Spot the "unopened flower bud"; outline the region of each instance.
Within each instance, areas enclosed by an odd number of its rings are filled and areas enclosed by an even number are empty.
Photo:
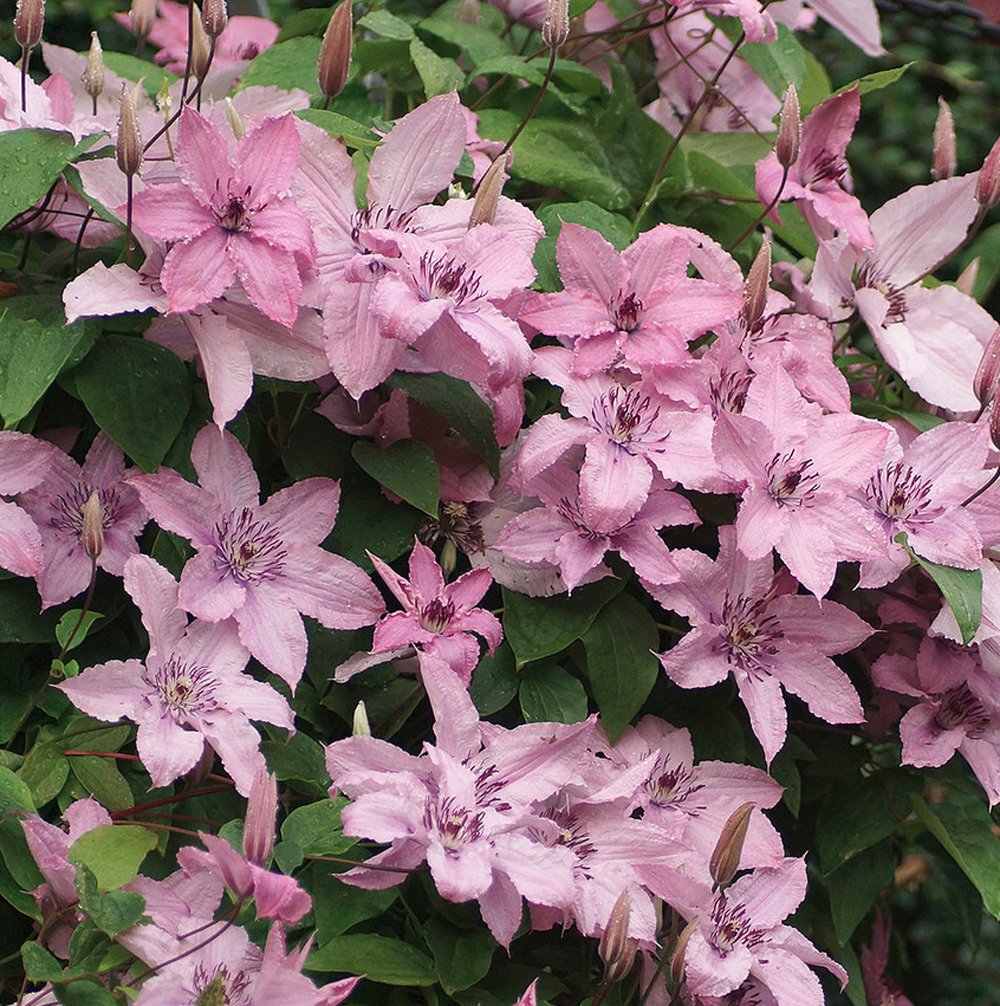
[[[116,148],[116,159],[121,172],[130,177],[139,172],[143,159],[143,144],[134,105],[136,90],[130,92],[124,83],[121,95]]]
[[[232,102],[231,98],[227,97],[224,100],[225,113],[227,121],[237,141],[241,140],[246,133],[246,124],[243,118]]]
[[[94,561],[99,557],[103,549],[104,510],[101,504],[98,492],[94,491],[90,495],[81,508],[82,519],[81,540],[86,555]]]
[[[81,77],[81,82],[86,93],[96,102],[97,98],[103,93],[105,85],[105,66],[102,48],[97,31],[92,31],[86,67]]]
[[[480,11],[479,0],[460,0],[455,10],[454,16],[457,21],[473,25],[479,24],[480,20]]]
[[[994,331],[987,344],[973,380],[973,390],[980,403],[985,409],[996,397],[998,377],[1000,379],[1000,325]]]
[[[157,13],[156,0],[132,0],[130,11],[130,18],[132,31],[140,41],[144,41],[150,34],[155,24]]]
[[[272,854],[274,843],[277,814],[277,781],[275,776],[261,768],[257,773],[251,786],[244,826],[242,843],[244,856],[251,863],[264,866]]]
[[[684,979],[685,973],[685,958],[686,948],[691,936],[699,924],[696,918],[689,921],[678,937],[671,959],[669,969],[671,977],[676,987],[680,987]]]
[[[45,17],[45,0],[17,0],[14,24],[14,35],[16,41],[24,51],[30,50],[40,42],[43,30]]]
[[[990,415],[989,424],[989,430],[992,443],[997,450],[1000,450],[1000,405],[995,403]],[[997,389],[994,386],[994,397]]]
[[[716,887],[725,887],[732,881],[739,867],[751,815],[756,805],[750,801],[739,806],[729,817],[723,827],[709,862],[709,870]]]
[[[318,64],[318,78],[320,90],[328,100],[335,97],[343,91],[350,69],[353,37],[352,0],[342,0],[332,16],[323,38]]]
[[[197,4],[193,4],[194,8],[194,16],[192,24],[191,45],[191,72],[197,80],[202,80],[208,71],[212,51],[211,40],[202,23],[203,19]]]
[[[483,176],[476,191],[468,225],[469,230],[482,223],[493,224],[499,200],[505,181],[506,154],[494,160]]]
[[[939,110],[934,129],[932,160],[930,172],[933,180],[940,180],[952,177],[957,171],[957,155],[955,129],[952,114],[949,106],[945,99],[938,97]]]
[[[797,92],[794,85],[790,83],[786,92],[779,122],[778,134],[775,146],[775,153],[779,164],[786,169],[791,167],[798,157],[801,138],[801,119]]]
[[[955,285],[957,289],[969,296],[973,296],[973,292],[976,284],[980,263],[980,259],[977,255],[965,268],[955,281]]]
[[[354,711],[352,727],[352,736],[371,736],[372,733],[364,701],[359,701]]]
[[[228,21],[228,14],[226,0],[204,0],[201,22],[205,32],[210,38],[217,38],[224,30]]]
[[[983,210],[992,209],[1000,200],[1000,138],[995,143],[986,157],[978,175],[976,191],[976,198]]]
[[[762,318],[765,310],[769,287],[771,268],[771,246],[769,241],[765,238],[749,270],[745,287],[745,296],[742,315],[747,330],[751,330]]]
[[[627,887],[618,897],[613,907],[599,942],[598,952],[605,966],[605,976],[609,982],[620,981],[631,969],[636,951],[636,941],[629,936],[631,917],[631,899]]]
[[[546,11],[541,31],[542,41],[552,50],[556,50],[567,40],[570,30],[568,9],[570,0],[547,0]]]
[[[197,785],[206,779],[214,766],[215,758],[215,752],[213,748],[206,743],[203,743],[202,751],[196,763],[183,777],[185,781],[193,785]]]

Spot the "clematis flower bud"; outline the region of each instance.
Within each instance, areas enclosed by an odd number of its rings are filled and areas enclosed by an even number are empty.
[[[205,32],[210,38],[217,38],[224,30],[228,21],[228,14],[226,0],[204,0],[201,22]]]
[[[732,881],[738,869],[741,856],[751,815],[756,805],[750,801],[739,806],[729,817],[723,827],[709,861],[709,870],[716,887],[725,887]]]
[[[779,164],[785,168],[790,168],[797,159],[800,147],[802,126],[798,98],[794,84],[790,84],[786,92],[779,122],[778,134],[775,147],[775,153]]]
[[[684,979],[685,969],[685,956],[687,945],[692,934],[698,926],[698,918],[690,920],[678,937],[671,959],[669,969],[671,977],[676,987],[680,987]]]
[[[343,0],[334,12],[324,35],[318,63],[318,77],[320,89],[328,101],[342,92],[346,83],[350,67],[353,37],[352,0]]]
[[[484,223],[493,224],[499,200],[505,181],[506,154],[494,160],[483,176],[476,191],[468,225],[469,230],[478,225]]]
[[[155,24],[157,13],[156,0],[132,0],[130,11],[130,17],[132,30],[141,43],[148,38]]]
[[[976,192],[976,198],[983,210],[990,210],[1000,202],[1000,139],[998,139],[987,155],[978,176]]]
[[[277,815],[277,781],[275,776],[262,768],[257,774],[251,787],[244,826],[242,843],[244,855],[248,862],[262,866],[268,861],[273,850]]]
[[[998,378],[1000,378],[1000,326],[998,326],[991,336],[987,344],[973,380],[973,391],[980,403],[984,408],[993,402],[996,396]]]
[[[599,942],[598,952],[605,966],[605,978],[610,984],[622,980],[631,969],[637,948],[636,941],[629,936],[631,917],[631,898],[627,888],[620,894],[613,907]]]
[[[567,40],[570,31],[568,10],[569,4],[568,0],[547,0],[546,12],[541,31],[542,40],[551,50],[556,50]]]
[[[212,52],[211,40],[203,25],[203,20],[198,5],[194,4],[194,16],[192,24],[191,47],[191,70],[196,80],[202,80],[208,71]]]
[[[225,115],[227,120],[237,142],[242,139],[246,132],[246,124],[243,118],[232,102],[231,98],[227,97],[224,100]]]
[[[949,105],[944,99],[938,97],[939,111],[934,130],[931,175],[934,180],[940,180],[952,177],[956,173],[957,165],[956,139],[953,118]]]
[[[965,268],[955,281],[956,288],[967,295],[971,297],[977,280],[980,263],[980,259],[977,255]]]
[[[130,177],[138,173],[143,161],[143,144],[135,109],[135,95],[139,85],[131,93],[123,83],[118,121],[118,132],[116,144],[116,158],[119,168],[125,175]]]
[[[14,24],[14,35],[17,43],[26,53],[40,42],[43,30],[45,17],[45,0],[17,0]]]
[[[93,491],[81,508],[82,520],[81,539],[84,550],[88,557],[95,560],[99,557],[103,549],[104,510],[100,502],[98,491]]]
[[[989,422],[989,428],[991,440],[994,447],[1000,451],[1000,406],[995,405],[991,412]],[[994,388],[994,397],[996,390],[995,385]]]
[[[372,733],[364,701],[359,701],[356,707],[353,715],[352,732],[352,736],[371,736]]]
[[[745,297],[742,314],[747,330],[752,329],[763,318],[768,293],[771,269],[771,246],[769,241],[765,238],[749,270],[745,287]]]
[[[88,53],[86,67],[81,77],[81,81],[86,92],[91,98],[96,109],[96,101],[103,92],[105,87],[105,66],[102,48],[97,31],[92,31],[90,47]]]

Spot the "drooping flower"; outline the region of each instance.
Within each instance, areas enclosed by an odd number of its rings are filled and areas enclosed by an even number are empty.
[[[167,785],[197,765],[207,743],[219,754],[238,791],[246,796],[265,761],[258,748],[260,738],[250,719],[260,720],[293,731],[293,714],[286,700],[273,688],[241,673],[249,658],[231,621],[216,625],[195,621],[189,624],[184,611],[178,607],[178,587],[172,576],[150,557],[136,554],[125,562],[124,586],[140,610],[151,644],[146,660],[107,661],[57,685],[81,711],[107,723],[125,718],[139,725],[135,745],[154,786]]]
[[[218,127],[188,106],[181,116],[177,146],[177,162],[181,183],[149,184],[134,200],[134,224],[154,238],[172,243],[159,276],[172,313],[186,312],[222,296],[238,277],[251,302],[265,315],[288,328],[296,321],[302,293],[300,270],[312,264],[316,253],[307,219],[287,195],[297,166],[300,143],[293,117],[288,114],[261,121],[236,144],[234,160],[228,156],[228,142]]]
[[[770,555],[748,560],[736,546],[736,534],[731,527],[720,528],[720,554],[716,562],[697,552],[675,552],[675,562],[682,572],[676,584],[648,587],[665,608],[677,611],[690,620],[693,629],[659,658],[666,672],[682,688],[716,685],[732,674],[768,764],[784,744],[788,724],[782,688],[800,696],[816,716],[833,723],[859,722],[864,718],[860,700],[848,676],[829,658],[833,654],[848,652],[874,632],[861,618],[842,605],[794,593],[794,583],[786,576],[775,576]]]
[[[97,493],[103,543],[96,560],[98,566],[115,576],[122,576],[126,559],[139,551],[135,540],[149,519],[134,489],[126,481],[138,469],[126,468],[123,451],[103,433],[98,433],[81,467],[67,454],[55,451],[50,473],[42,483],[20,495],[19,502],[35,521],[42,538],[43,551],[38,583],[43,609],[63,602],[86,589],[91,577],[91,559],[86,553],[83,540],[83,508],[90,496]]]
[[[198,433],[192,447],[192,462],[202,484],[193,486],[170,468],[131,479],[154,520],[162,527],[190,540],[198,551],[182,571],[178,596],[181,608],[211,623],[234,619],[244,646],[266,667],[295,687],[305,667],[307,642],[302,613],[330,628],[351,629],[374,623],[384,609],[382,599],[368,577],[352,563],[321,548],[319,544],[331,531],[339,509],[340,484],[325,478],[306,479],[278,492],[261,505],[259,481],[249,457],[232,434],[210,425]]]

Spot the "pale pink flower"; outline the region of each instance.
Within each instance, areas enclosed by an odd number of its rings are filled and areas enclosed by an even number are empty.
[[[286,700],[271,687],[241,673],[249,658],[232,622],[215,625],[197,621],[190,623],[178,604],[177,584],[169,573],[148,556],[135,555],[125,563],[125,587],[140,610],[151,644],[146,660],[111,661],[88,668],[79,675],[57,685],[80,710],[106,723],[125,718],[137,724],[136,750],[154,786],[166,786],[197,765],[207,742],[220,756],[239,793],[248,794],[254,778],[265,763],[258,747],[260,738],[250,719],[260,720],[293,731],[293,714]]]
[[[103,544],[96,561],[98,566],[114,576],[122,576],[126,559],[139,551],[136,539],[149,520],[136,492],[126,480],[139,469],[126,468],[123,450],[103,433],[98,433],[81,468],[70,456],[59,452],[54,455],[51,472],[42,483],[19,496],[19,502],[35,521],[42,538],[42,567],[37,578],[43,611],[86,590],[91,579],[92,559],[85,553],[83,541],[83,508],[92,493],[97,492],[101,516]]]
[[[736,535],[731,527],[720,528],[720,551],[718,561],[691,550],[673,553],[680,575],[677,584],[646,586],[665,609],[677,611],[690,621],[693,629],[659,658],[669,677],[683,688],[706,687],[719,683],[732,674],[768,764],[783,746],[787,730],[787,716],[782,688],[802,698],[814,714],[830,723],[855,723],[864,719],[860,700],[848,676],[829,657],[849,651],[867,639],[874,630],[845,606],[794,593],[795,587],[788,574],[775,576],[770,555],[748,560],[735,546]]]
[[[300,142],[292,115],[263,119],[237,143],[234,160],[229,159],[227,142],[220,129],[188,106],[181,116],[177,146],[177,162],[181,183],[148,184],[134,202],[134,224],[151,236],[171,243],[159,277],[172,313],[188,311],[223,295],[238,277],[251,302],[274,321],[289,327],[296,321],[302,292],[300,270],[311,265],[316,252],[307,218],[287,195],[297,166]]]
[[[182,571],[178,598],[182,608],[211,623],[234,619],[242,642],[262,664],[294,688],[306,666],[307,640],[302,614],[313,617],[329,628],[350,629],[372,624],[384,610],[382,599],[368,577],[352,563],[321,548],[319,543],[331,532],[339,508],[340,484],[325,478],[304,479],[278,492],[261,505],[259,479],[245,450],[231,433],[209,426],[195,436],[191,458],[201,484],[193,486],[170,468],[131,479],[154,520],[163,528],[190,540],[198,551]]]
[[[22,433],[3,430],[0,434],[0,567],[21,576],[36,577],[42,568],[43,548],[40,532],[31,517],[19,505],[2,498],[14,496],[29,490],[43,481],[49,473],[59,452],[49,444]]]

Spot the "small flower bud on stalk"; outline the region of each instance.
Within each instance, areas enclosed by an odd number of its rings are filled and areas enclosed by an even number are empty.
[[[697,918],[690,920],[678,937],[670,962],[669,971],[676,988],[680,987],[684,981],[685,969],[685,958],[686,948],[692,934],[699,924]]]
[[[1000,326],[998,326],[991,336],[986,346],[974,377],[973,384],[973,390],[983,409],[990,405],[994,400],[996,395],[998,378],[1000,378]]]
[[[277,782],[275,776],[262,769],[257,773],[250,791],[243,832],[242,846],[244,855],[248,862],[264,867],[270,857],[274,846],[277,812]]]
[[[143,144],[135,110],[134,97],[141,84],[132,92],[123,84],[120,105],[116,146],[116,160],[119,168],[125,174],[127,183],[126,220],[126,261],[130,260],[133,247],[132,227],[133,194],[134,178],[143,163]]]
[[[368,718],[365,704],[363,701],[359,701],[354,711],[352,727],[352,736],[373,736]]]
[[[149,36],[155,24],[157,13],[156,0],[132,0],[130,11],[130,17],[132,30],[136,37],[138,50],[141,55],[146,40]]]
[[[940,180],[952,177],[957,171],[957,155],[955,129],[952,114],[949,106],[945,99],[938,97],[939,111],[934,130],[932,160],[930,172],[933,180]]]
[[[105,86],[105,66],[102,48],[97,31],[92,31],[91,36],[91,43],[88,53],[86,67],[81,77],[81,81],[86,92],[91,98],[93,114],[97,115],[97,100],[104,90]]]
[[[96,562],[103,549],[103,531],[104,511],[100,501],[98,491],[93,491],[81,508],[82,519],[81,540],[85,554],[92,560]]]
[[[742,312],[743,320],[748,331],[758,323],[763,316],[766,305],[771,271],[771,246],[769,241],[765,238],[749,270],[745,287],[745,298]]]
[[[976,197],[983,213],[990,210],[1000,202],[1000,138],[994,144],[984,161],[977,180]]]
[[[226,117],[235,138],[238,141],[242,139],[246,132],[246,124],[239,112],[235,107],[229,97],[225,97],[224,104]]]
[[[636,941],[629,936],[631,916],[631,901],[628,889],[624,889],[620,894],[613,907],[598,946],[598,952],[605,966],[605,981],[610,985],[622,980],[630,972],[637,949]]]
[[[328,107],[330,100],[342,92],[346,83],[350,67],[353,37],[352,0],[343,0],[334,12],[324,35],[318,62],[318,80],[321,92],[325,95],[324,107]]]
[[[778,134],[775,147],[775,153],[779,164],[787,170],[793,165],[798,157],[801,139],[801,119],[798,99],[794,84],[789,84],[784,100],[779,123]]]
[[[547,0],[546,12],[541,31],[542,40],[554,53],[569,37],[570,30],[568,9],[569,5],[568,0]]]
[[[468,225],[468,230],[482,223],[493,224],[499,200],[505,180],[506,155],[502,155],[494,160],[483,176],[476,190]]]
[[[749,801],[737,808],[730,816],[724,825],[710,859],[709,866],[710,874],[717,888],[725,887],[732,881],[738,869],[751,815],[756,805]]]
[[[995,405],[990,414],[989,427],[992,444],[996,449],[1000,450],[1000,408]],[[991,484],[996,481],[996,473],[989,483]],[[994,396],[996,390],[994,387]],[[997,472],[1000,473],[1000,468]]]
[[[14,22],[14,37],[22,52],[21,61],[21,111],[26,113],[26,85],[28,65],[31,51],[41,40],[45,17],[45,0],[17,0]]]
[[[192,22],[191,49],[191,73],[199,83],[203,81],[209,69],[214,53],[214,40],[207,34],[203,25],[203,21],[197,4],[193,4],[195,15]]]
[[[205,32],[209,38],[215,39],[223,33],[228,21],[228,14],[226,0],[204,0],[201,22]]]

